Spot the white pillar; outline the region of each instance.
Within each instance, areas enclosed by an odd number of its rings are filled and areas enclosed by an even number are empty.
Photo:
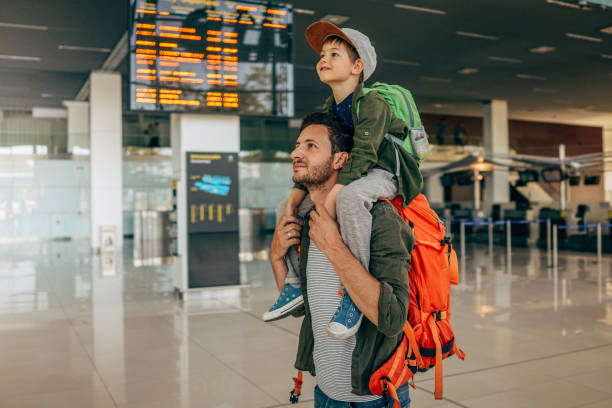
[[[603,126],[602,132],[603,132],[603,149],[604,156],[607,153],[612,154],[612,121]],[[612,171],[604,171],[604,200],[608,202],[612,202]],[[606,166],[603,167],[606,168]]]
[[[444,203],[444,189],[441,184],[440,180],[441,174],[429,175],[424,181],[425,185],[425,194],[430,204],[431,203]]]
[[[122,115],[121,74],[114,72],[93,71],[90,77],[90,111],[91,189],[91,244],[94,249],[100,247],[100,226],[114,226],[116,230],[116,243],[118,247],[122,246],[123,229],[122,224]]]
[[[483,128],[485,151],[488,154],[509,154],[508,106],[506,100],[492,100],[484,104]],[[510,201],[510,194],[508,180],[508,170],[494,170],[487,176],[485,184],[486,194],[486,201],[489,203],[505,203]]]
[[[63,105],[67,108],[68,115],[67,122],[68,141],[67,146],[67,151],[73,154],[73,148],[77,147],[85,149],[89,149],[90,145],[89,138],[90,126],[90,122],[89,118],[90,112],[89,102],[77,101],[63,101]]]
[[[173,275],[174,287],[184,294],[189,289],[188,246],[188,225],[186,179],[187,152],[203,152],[234,153],[238,154],[240,146],[239,136],[240,130],[240,120],[238,116],[216,115],[170,114],[170,121],[173,173],[177,188],[177,221],[178,261],[174,261],[175,267]]]

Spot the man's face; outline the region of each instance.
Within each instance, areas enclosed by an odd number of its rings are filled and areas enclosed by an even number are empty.
[[[323,45],[319,61],[316,66],[316,70],[322,83],[330,85],[334,83],[346,81],[351,75],[355,68],[355,64],[351,60],[345,45],[340,42],[337,41],[333,42],[329,42]]]
[[[331,144],[328,134],[328,129],[325,125],[314,124],[306,127],[301,133],[297,140],[295,148],[291,154],[293,162],[293,182],[302,184],[306,186],[314,186],[322,184],[329,179],[333,172],[333,156],[331,152]]]

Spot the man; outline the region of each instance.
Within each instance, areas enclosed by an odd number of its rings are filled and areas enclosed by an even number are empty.
[[[370,394],[368,384],[371,374],[388,359],[402,339],[402,329],[407,319],[409,298],[408,285],[408,269],[414,238],[411,231],[392,205],[383,201],[377,202],[371,210],[372,222],[370,272],[363,267],[343,242],[336,223],[324,209],[325,198],[336,183],[340,170],[347,160],[352,143],[352,137],[344,133],[337,119],[331,113],[316,113],[308,116],[303,121],[296,147],[292,154],[294,174],[292,180],[305,186],[315,207],[303,220],[290,216],[283,216],[276,227],[270,250],[270,259],[278,288],[282,290],[287,272],[285,256],[291,246],[300,245],[299,273],[304,301],[304,319],[300,330],[298,350],[295,367],[317,376],[314,408],[327,407],[383,408],[392,406],[392,401]],[[334,339],[327,335],[326,328],[339,303],[337,288],[342,283],[357,307],[366,317],[356,335],[346,339]],[[410,402],[407,384],[397,391],[403,407],[408,407]]]

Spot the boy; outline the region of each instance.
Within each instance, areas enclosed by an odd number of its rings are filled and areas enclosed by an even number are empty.
[[[343,240],[367,271],[370,259],[371,218],[370,211],[373,204],[381,197],[392,199],[400,194],[406,206],[422,189],[422,179],[416,159],[385,136],[389,134],[403,140],[410,132],[403,121],[394,117],[389,106],[377,92],[363,93],[363,81],[370,77],[376,66],[376,53],[367,36],[353,29],[341,29],[328,22],[315,22],[306,29],[306,38],[309,44],[321,57],[315,68],[320,80],[331,88],[333,95],[325,102],[324,109],[333,112],[343,125],[353,132],[354,147],[324,205],[330,214],[338,219]],[[284,317],[303,303],[299,281],[295,277],[297,255],[294,250],[286,256],[289,270],[285,284],[277,301],[263,316],[263,320],[269,321]],[[356,307],[343,288],[341,303],[326,329],[331,337],[343,339],[354,335],[359,328],[363,315]],[[290,216],[304,216],[301,204],[306,194],[304,187],[296,184],[285,207],[284,214]]]

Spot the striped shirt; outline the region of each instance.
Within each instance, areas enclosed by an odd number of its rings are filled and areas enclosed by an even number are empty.
[[[316,247],[315,243],[311,241],[309,246],[306,270],[308,295],[314,338],[314,349],[313,354],[317,383],[320,389],[329,397],[335,400],[350,402],[363,402],[375,400],[381,397],[375,395],[361,396],[352,393],[351,378],[351,369],[352,355],[356,341],[355,336],[341,340],[330,337],[327,333],[327,326],[334,314],[339,304],[340,298],[338,291],[340,281],[331,263],[321,251]]]

